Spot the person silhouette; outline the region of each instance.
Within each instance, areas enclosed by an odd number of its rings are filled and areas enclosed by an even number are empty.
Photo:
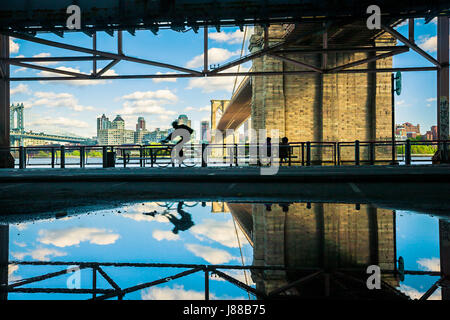
[[[173,121],[172,124],[173,129],[174,127],[174,131],[169,134],[166,138],[160,141],[162,143],[166,143],[178,136],[173,136],[174,132],[175,132],[179,129],[181,129],[186,130],[189,134],[189,136],[186,142],[190,141],[192,133],[193,133],[193,129],[186,125],[182,124],[180,126],[177,121]],[[179,136],[180,138],[180,140],[175,144],[178,145],[183,143],[183,136]],[[182,148],[179,152],[179,157],[182,158],[183,156],[183,152]]]
[[[177,208],[177,213],[182,217],[180,218],[176,217],[170,213],[166,213],[164,214],[168,219],[174,226],[172,232],[177,235],[179,231],[185,231],[187,230],[194,225],[191,214],[190,214],[182,209],[184,202],[182,201],[178,203]]]
[[[284,159],[284,162],[288,162],[290,151],[290,149],[288,139],[287,137],[283,137],[281,140],[280,146],[279,149],[279,154],[280,164],[282,164]]]

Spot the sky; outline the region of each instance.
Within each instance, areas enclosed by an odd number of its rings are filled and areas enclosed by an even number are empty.
[[[25,129],[34,131],[61,134],[71,133],[82,136],[96,136],[96,118],[104,114],[112,120],[118,113],[124,118],[128,129],[134,129],[138,116],[144,116],[149,129],[170,127],[170,123],[180,114],[186,114],[192,121],[193,129],[199,130],[200,121],[210,119],[210,99],[230,99],[235,77],[215,77],[217,78],[153,79],[82,81],[11,82],[11,103],[25,103]],[[123,42],[124,53],[131,56],[168,63],[201,71],[203,67],[203,32],[196,34],[192,31],[181,33],[170,30],[161,30],[156,36],[149,31],[137,31],[135,37],[124,31]],[[396,123],[410,122],[421,125],[423,133],[436,123],[436,72],[403,72],[403,89],[401,95],[396,97]],[[244,33],[237,28],[222,28],[220,33],[213,28],[209,30],[209,64],[222,64],[240,57]],[[18,39],[11,39],[11,57],[55,56],[79,55],[69,51],[36,44]],[[426,24],[419,18],[416,22],[416,42],[426,51],[436,58],[436,21]],[[170,70],[122,61],[107,72],[106,75],[127,74],[148,74],[174,72]],[[90,48],[93,40],[83,33],[66,33],[63,39],[53,34],[41,34],[42,38]],[[430,62],[412,51],[394,57],[394,67],[416,66],[431,66]],[[90,74],[92,70],[92,63],[88,62],[65,63],[44,63],[49,67]],[[116,39],[103,32],[98,32],[98,50],[116,52],[117,48]],[[47,72],[11,66],[11,77],[40,76],[54,75]],[[406,24],[397,28],[402,34],[407,35],[408,27]],[[108,61],[98,62],[98,70],[107,65]],[[246,71],[252,65],[248,63],[241,66],[241,71]],[[244,47],[244,55],[248,49],[248,42]]]

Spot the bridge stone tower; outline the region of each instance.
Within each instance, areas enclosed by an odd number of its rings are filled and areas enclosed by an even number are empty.
[[[10,129],[13,134],[19,135],[19,139],[14,139],[16,138],[11,137],[11,143],[13,146],[15,142],[14,140],[18,141],[20,146],[23,146],[23,139],[22,135],[23,135],[25,131],[24,124],[24,107],[23,103],[15,105],[13,103],[10,107]]]
[[[231,212],[253,246],[253,264],[257,266],[275,266],[290,269],[303,268],[322,269],[331,275],[336,271],[350,269],[359,270],[365,283],[367,265],[377,265],[383,270],[394,270],[396,263],[395,213],[390,210],[376,208],[366,205],[356,208],[354,204],[301,203],[259,204],[240,204],[228,203]],[[305,276],[291,272],[275,271],[252,272],[252,276],[257,288],[267,293]],[[323,294],[323,279],[318,278],[307,285],[292,288],[286,293],[305,297]],[[367,293],[367,288],[357,288],[347,279],[339,279],[341,283],[363,295]],[[394,287],[398,286],[398,281],[394,275],[382,274],[382,280]],[[347,295],[346,291],[332,284],[331,291],[333,296]],[[313,272],[306,272],[306,276]]]
[[[287,136],[291,142],[298,141],[350,141],[391,140],[391,82],[390,73],[303,73],[266,76],[267,77],[252,77],[252,89],[251,116],[253,129],[266,129],[268,133],[272,129],[279,129],[280,137]],[[382,34],[362,36],[359,43],[355,43],[350,34],[368,32],[366,26],[350,26],[328,34],[329,46],[334,48],[387,46],[395,46],[395,41],[392,37]],[[284,57],[323,69],[329,69],[370,57],[371,52],[329,52],[325,61],[320,53],[283,53]],[[268,54],[253,60],[253,71],[272,71],[274,72],[307,70],[302,67],[273,57]],[[292,25],[273,25],[268,28],[268,46],[286,40],[288,36],[299,38],[307,32],[309,26],[301,26],[299,31]],[[255,27],[255,31],[250,40],[249,48],[251,52],[256,52],[264,48],[264,33],[262,27]],[[302,42],[293,41],[285,49],[312,49],[322,47],[322,34],[315,39]],[[387,58],[348,69],[392,68],[392,58]],[[340,33],[348,35],[348,43],[337,40],[332,40],[340,37]],[[313,159],[321,156],[313,153]]]

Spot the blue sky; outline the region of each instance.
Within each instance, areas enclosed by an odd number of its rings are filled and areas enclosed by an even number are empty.
[[[11,103],[25,103],[25,126],[28,130],[58,133],[73,133],[85,136],[94,136],[96,132],[96,118],[104,113],[111,118],[120,113],[126,121],[126,127],[133,130],[138,116],[144,116],[150,129],[158,127],[169,127],[172,120],[183,113],[193,120],[193,127],[198,131],[200,120],[210,119],[209,108],[211,99],[229,99],[235,78],[217,77],[219,78],[202,78],[162,80],[149,79],[131,80],[51,82],[11,82]],[[181,33],[169,30],[163,30],[156,36],[149,31],[138,31],[134,37],[124,31],[124,53],[128,55],[192,68],[200,71],[202,68],[203,32],[196,34],[192,31]],[[423,133],[436,123],[436,72],[404,72],[403,77],[403,93],[396,97],[396,123],[408,121],[421,124]],[[215,29],[209,29],[209,64],[221,64],[239,57],[244,34],[236,28],[223,28],[219,34]],[[17,39],[12,39],[11,56],[53,56],[78,55],[69,51],[31,43]],[[436,57],[435,40],[437,26],[434,20],[425,26],[423,20],[416,20],[416,42],[429,53]],[[106,74],[146,74],[171,72],[170,70],[122,61]],[[44,38],[80,46],[91,47],[92,39],[81,33],[66,33],[63,39],[53,34],[39,35]],[[394,57],[394,66],[430,66],[429,62],[413,52]],[[101,31],[98,35],[98,50],[115,52],[117,48],[116,39]],[[56,63],[47,66],[90,73],[93,65],[88,62]],[[43,72],[11,66],[11,77],[35,76]],[[409,26],[405,25],[397,29],[405,35]],[[97,64],[99,69],[109,62],[104,61]],[[247,70],[251,64],[247,63],[240,70]]]

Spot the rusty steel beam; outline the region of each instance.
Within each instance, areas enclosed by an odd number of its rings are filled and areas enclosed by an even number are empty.
[[[325,48],[299,49],[293,48],[287,48],[279,50],[275,50],[273,53],[277,54],[284,53],[311,54],[324,53],[333,53],[338,52],[336,53],[349,52],[368,52],[391,51],[398,51],[404,50],[408,46],[381,46],[377,47],[352,47],[330,48],[331,47]]]
[[[132,62],[154,66],[159,67],[171,69],[192,74],[198,75],[202,75],[202,73],[197,71],[173,65],[160,62],[142,59],[118,54],[81,47],[57,42],[39,38],[34,37],[19,33],[11,32],[4,32],[3,34],[24,40],[50,46],[89,54],[103,56],[115,60],[124,60]]]
[[[449,77],[449,17],[438,17],[437,44],[437,54],[438,62],[441,67],[437,74],[437,115],[438,137],[439,140],[444,140],[448,139],[449,135]],[[438,149],[442,150],[443,146],[441,144]]]
[[[101,76],[110,69],[114,66],[120,62],[121,61],[117,59],[112,61],[101,70],[93,75],[97,76],[95,77],[99,77]]]
[[[279,60],[295,65],[314,71],[318,73],[323,73],[323,70],[319,68],[302,62],[298,61],[285,57],[273,54],[268,54],[268,56],[272,57]]]
[[[205,75],[179,74],[151,74],[147,75],[126,75],[108,76],[94,77],[88,76],[88,78],[74,77],[15,77],[9,78],[9,81],[59,81],[94,80],[104,80],[127,79],[142,79],[165,78],[183,78],[202,77]],[[249,72],[239,72],[217,73],[207,73],[206,77],[219,77],[252,76],[270,76],[287,75],[310,74],[316,74],[316,71],[308,70],[300,70],[298,71],[283,71]],[[435,71],[438,69],[435,67],[407,67],[403,68],[391,68],[369,69],[360,69],[342,70],[333,73],[387,73],[400,71],[401,72]]]
[[[382,29],[393,36],[393,37],[402,42],[407,46],[432,63],[436,66],[440,68],[440,63],[430,55],[414,43],[410,41],[405,37],[395,30],[389,26],[385,25],[381,25]]]
[[[174,275],[153,281],[141,284],[123,289],[119,290],[115,290],[112,292],[96,298],[99,300],[103,300],[119,296],[122,296],[126,294],[140,290],[160,284],[168,282],[200,271],[204,268],[198,267],[189,270],[178,273]]]
[[[327,70],[326,69],[326,73],[333,73],[341,71],[345,69],[357,66],[362,64],[366,64],[371,62],[390,57],[402,53],[409,51],[407,50],[402,50],[398,51],[395,51],[389,52],[372,57],[356,61],[340,66]]]
[[[40,62],[63,62],[84,61],[107,60],[113,60],[110,58],[95,56],[68,56],[66,57],[24,57],[4,58],[0,58],[0,61],[5,63],[18,62],[35,62],[33,63]]]
[[[45,67],[43,66],[30,64],[18,62],[10,62],[11,65],[19,66],[21,67],[35,69],[48,72],[61,74],[74,77],[79,77],[84,79],[89,78],[89,75],[63,70]]]

